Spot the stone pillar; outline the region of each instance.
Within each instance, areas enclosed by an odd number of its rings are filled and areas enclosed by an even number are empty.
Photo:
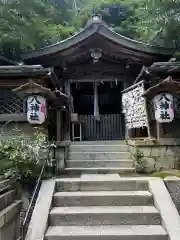
[[[56,169],[57,173],[61,171],[62,170],[64,170],[65,166],[65,150],[63,146],[58,146],[58,145],[57,143],[55,156],[56,158]]]

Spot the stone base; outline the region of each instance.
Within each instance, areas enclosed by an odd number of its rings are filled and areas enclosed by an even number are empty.
[[[157,170],[162,169],[167,169],[167,170],[176,168],[176,163],[178,160],[178,158],[180,162],[180,139],[173,139],[167,138],[169,139],[161,139],[158,141],[155,139],[135,139],[127,140],[127,142],[132,158],[134,158],[133,154],[136,148],[143,152],[144,156],[144,158],[150,166],[154,166],[156,165]]]

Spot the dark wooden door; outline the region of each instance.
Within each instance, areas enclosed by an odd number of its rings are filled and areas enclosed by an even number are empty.
[[[100,116],[100,121],[96,121],[93,115],[80,115],[80,121],[83,122],[83,140],[92,140],[90,141],[97,140],[113,140],[124,139],[124,118],[122,114],[106,114]]]

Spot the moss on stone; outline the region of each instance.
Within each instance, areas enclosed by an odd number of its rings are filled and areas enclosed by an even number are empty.
[[[150,175],[153,177],[159,177],[163,179],[169,176],[175,176],[180,178],[180,172],[167,172],[169,171],[165,172],[167,171],[164,171],[160,172],[156,172]]]

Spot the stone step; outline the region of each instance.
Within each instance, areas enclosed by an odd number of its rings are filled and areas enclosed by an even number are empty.
[[[51,210],[49,218],[51,226],[66,225],[78,226],[83,225],[161,225],[161,219],[160,214],[156,208],[152,206],[107,206],[99,206],[89,207],[56,207]]]
[[[153,205],[153,197],[151,193],[147,191],[95,191],[80,191],[76,192],[56,192],[53,197],[53,207],[64,206],[116,206],[140,206]]]
[[[107,173],[105,174],[110,173],[133,173],[135,170],[135,168],[131,167],[125,167],[127,168],[123,167],[122,168],[118,167],[113,167],[115,168],[111,167],[103,168],[102,167],[100,168],[96,167],[98,168],[90,167],[92,168],[66,168],[63,170],[69,174],[87,173],[91,174],[96,173]]]
[[[122,176],[120,180],[108,180],[105,175],[106,180],[99,180],[96,178],[92,176],[90,180],[81,180],[78,178],[71,178],[57,179],[56,184],[56,191],[67,191],[65,192],[74,191],[127,191],[144,190],[148,190],[148,182],[149,181],[138,178],[122,178]]]
[[[86,152],[82,151],[84,152],[69,152],[68,155],[68,159],[71,160],[103,160],[118,160],[123,159],[121,160],[127,159],[131,159],[130,153],[128,152]]]
[[[105,140],[101,141],[79,141],[71,142],[71,146],[84,145],[126,145],[126,142],[123,140]]]
[[[68,160],[66,163],[67,168],[99,168],[118,167],[133,167],[133,161],[131,160],[83,160]]]
[[[15,191],[13,190],[6,192],[1,195],[0,196],[0,211],[2,210],[11,204],[12,204],[15,196]]]
[[[91,144],[86,145],[82,144],[84,145],[71,145],[69,149],[70,152],[128,152],[128,148],[129,149],[127,145],[99,145],[101,144],[89,145]]]
[[[151,225],[123,225],[115,226],[111,225],[109,226],[61,226],[49,227],[47,231],[45,236],[45,240],[70,240],[68,239],[79,240],[81,239],[86,240],[92,240],[96,239],[101,240],[168,240],[168,236],[166,232],[161,226]]]

